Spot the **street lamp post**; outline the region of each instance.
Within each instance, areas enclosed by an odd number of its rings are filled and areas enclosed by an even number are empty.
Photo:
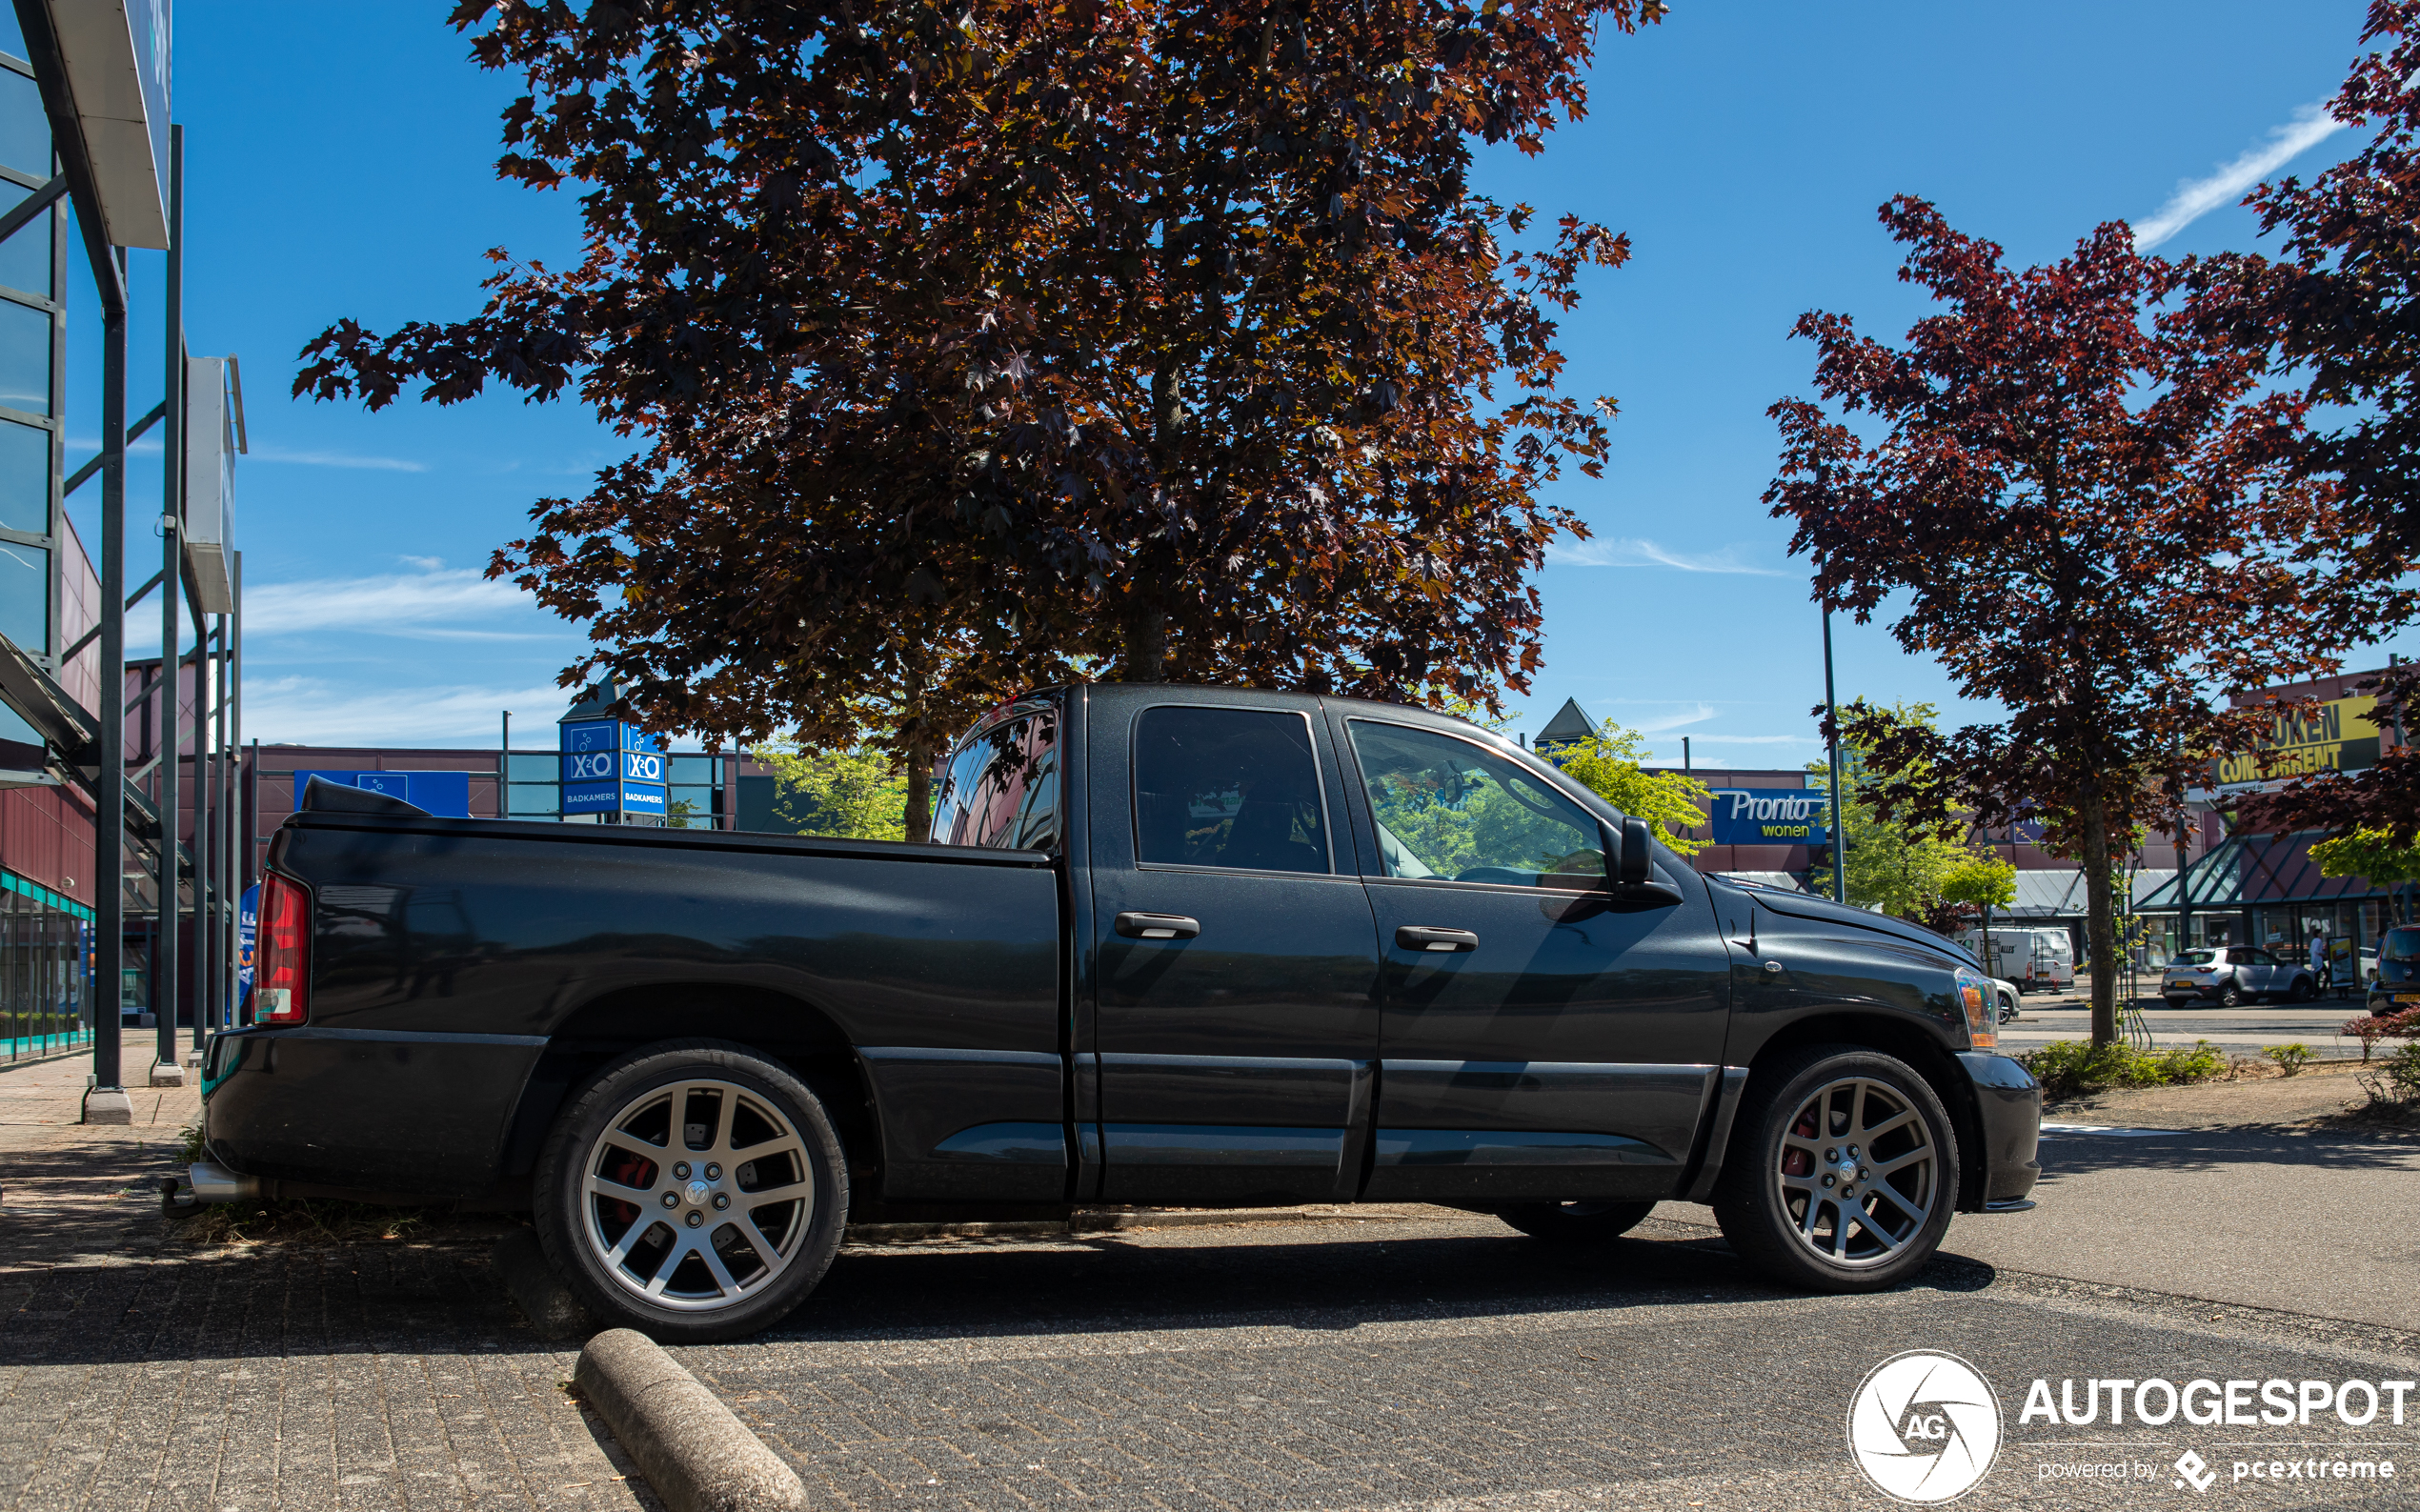
[[[1843,767],[1838,730],[1838,719],[1828,593],[1818,591],[1822,606],[1823,637],[1827,721],[1831,826],[1830,830],[1834,900],[1845,905],[1845,837],[1843,822]],[[1825,492],[1826,467],[1819,460],[1815,470],[1815,481],[1819,495]]]
[[[1823,606],[1823,633],[1826,702],[1829,724],[1828,756],[1831,807],[1831,849],[1834,900],[1845,904],[1845,837],[1843,823],[1843,764],[1839,738],[1829,606],[1827,600]]]

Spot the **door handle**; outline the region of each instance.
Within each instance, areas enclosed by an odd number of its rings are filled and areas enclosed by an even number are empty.
[[[1476,950],[1481,941],[1474,932],[1455,929],[1424,926],[1403,925],[1397,929],[1395,937],[1398,945],[1405,949],[1437,952],[1461,952]]]
[[[1114,921],[1116,933],[1124,937],[1146,939],[1192,938],[1200,935],[1200,925],[1196,918],[1177,915],[1130,911],[1118,913]]]

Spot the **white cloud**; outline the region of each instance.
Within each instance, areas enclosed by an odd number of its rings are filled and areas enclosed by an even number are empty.
[[[434,572],[442,569],[445,563],[441,557],[413,555],[405,554],[397,558],[406,564],[429,572]]]
[[[2302,107],[2289,123],[2272,129],[2269,142],[2249,150],[2204,179],[2181,181],[2172,196],[2154,215],[2135,227],[2135,247],[2138,252],[2149,252],[2208,212],[2238,201],[2250,187],[2297,155],[2343,127],[2328,113],[2327,102]]]
[[[1712,705],[1698,702],[1690,713],[1653,716],[1634,722],[1628,726],[1644,734],[1665,732],[1701,722],[1713,716],[1716,711]]]
[[[1717,553],[1689,554],[1672,551],[1645,538],[1613,537],[1548,547],[1545,558],[1547,565],[1584,567],[1661,567],[1695,573],[1762,575],[1787,577],[1795,575],[1778,570],[1741,563],[1729,548]]]
[[[427,463],[393,457],[365,455],[331,451],[293,451],[269,446],[253,446],[246,455],[246,460],[263,462],[349,469],[416,473],[427,472]]]
[[[245,626],[248,635],[326,630],[417,635],[438,638],[519,638],[511,633],[481,629],[463,622],[535,609],[529,595],[508,581],[485,578],[478,570],[463,569],[366,577],[248,585],[245,597]]]
[[[543,745],[554,742],[553,723],[572,702],[573,692],[552,685],[514,688],[474,687],[396,688],[380,684],[335,684],[311,676],[255,677],[246,679],[243,712],[246,737],[272,743],[494,749],[499,736],[501,712],[511,709],[542,735]]]

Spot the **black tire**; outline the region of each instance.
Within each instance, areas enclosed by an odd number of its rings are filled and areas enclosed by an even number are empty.
[[[2298,976],[2294,980],[2288,996],[2288,1001],[2295,1003],[2302,1003],[2315,1000],[2319,995],[2315,980],[2308,976]]]
[[[2232,1008],[2240,1005],[2243,1000],[2243,995],[2238,984],[2230,980],[2222,986],[2217,992],[2215,999],[2218,1006],[2224,1008]]]
[[[771,1326],[797,1306],[818,1282],[841,1241],[849,1202],[843,1148],[817,1098],[791,1072],[736,1043],[689,1038],[635,1049],[604,1068],[559,1112],[534,1170],[534,1226],[550,1262],[595,1317],[667,1342],[708,1342],[739,1338]],[[635,1201],[589,1191],[591,1176],[630,1191]]]
[[[1754,1068],[1714,1196],[1716,1217],[1735,1252],[1775,1280],[1813,1290],[1845,1293],[1880,1291],[1907,1280],[1932,1259],[1957,1205],[1960,1164],[1954,1128],[1937,1094],[1913,1069],[1894,1058],[1857,1045],[1832,1044],[1798,1048]]]
[[[1523,1235],[1554,1242],[1589,1242],[1612,1240],[1626,1233],[1646,1218],[1655,1205],[1652,1200],[1637,1201],[1577,1201],[1507,1204],[1493,1209],[1498,1218]]]

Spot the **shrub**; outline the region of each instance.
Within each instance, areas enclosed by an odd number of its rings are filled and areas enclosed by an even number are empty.
[[[2404,1045],[2381,1062],[2380,1076],[2397,1099],[2408,1102],[2420,1100],[2420,1041]]]
[[[2363,1014],[2348,1020],[2340,1027],[2339,1034],[2360,1039],[2362,1046],[2364,1063],[2370,1059],[2372,1048],[2379,1039],[2390,1038],[2420,1038],[2420,1009],[2407,1009],[2398,1013],[2384,1015]]]
[[[2057,1041],[2017,1058],[2042,1082],[2046,1100],[2062,1100],[2116,1085],[2133,1087],[2196,1082],[2221,1075],[2228,1069],[2227,1058],[2218,1047],[2204,1039],[2191,1045],[2147,1053],[2119,1042],[2095,1048],[2087,1041]]]
[[[2292,1076],[2316,1058],[2314,1052],[2302,1042],[2291,1042],[2286,1044],[2264,1047],[2262,1054],[2274,1062],[2283,1076]]]

